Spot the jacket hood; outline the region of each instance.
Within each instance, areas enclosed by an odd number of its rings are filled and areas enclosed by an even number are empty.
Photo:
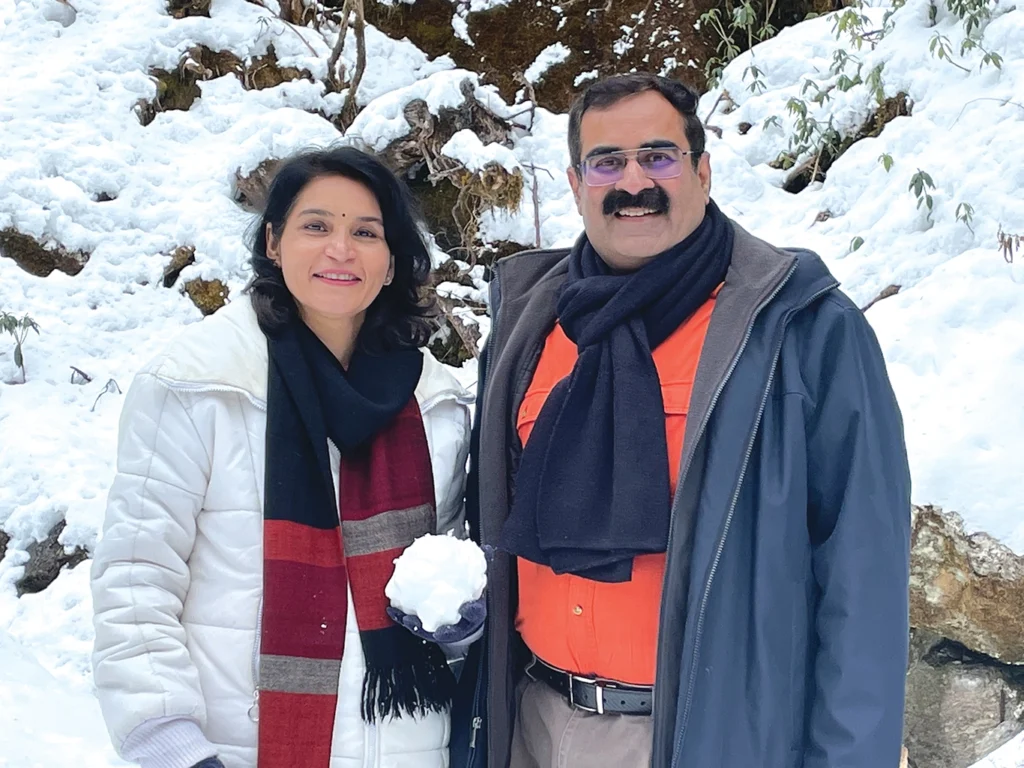
[[[227,389],[240,391],[254,401],[264,404],[267,398],[268,345],[248,296],[243,296],[200,322],[189,325],[169,343],[163,352],[144,366],[140,372],[152,374],[171,386],[189,389]],[[470,402],[472,398],[447,367],[442,364],[427,350],[423,348],[424,366],[414,394],[421,404],[446,393],[463,402]]]

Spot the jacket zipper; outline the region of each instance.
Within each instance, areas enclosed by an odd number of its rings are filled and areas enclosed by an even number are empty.
[[[366,747],[364,763],[365,768],[376,768],[379,763],[378,757],[377,726],[372,723],[364,724],[366,736]]]
[[[486,646],[489,640],[486,631],[479,642],[486,644],[481,650],[481,660],[478,666],[472,702],[471,734],[467,755],[466,768],[472,768],[475,761],[477,739],[478,733],[483,726],[483,719],[480,715],[480,702],[482,687],[482,679],[487,672],[484,660],[487,650]],[[491,357],[501,299],[496,264],[494,277],[491,282],[496,296],[489,296],[489,302],[492,320],[491,326],[484,349],[484,358],[489,366],[493,364]],[[483,405],[483,390],[479,385],[478,375],[476,398],[477,402],[476,417],[478,419]],[[483,540],[483,515],[478,521],[480,539]]]
[[[263,598],[261,596],[258,608],[256,631],[252,658],[253,698],[253,702],[247,713],[251,720],[258,723],[259,719],[259,662],[261,639],[263,608]]]
[[[698,616],[694,648],[691,658],[691,669],[681,723],[670,765],[675,766],[683,741],[691,710],[697,674],[697,662],[703,633],[706,610],[712,584],[719,565],[743,484],[759,427],[774,380],[776,365],[784,339],[784,332],[789,318],[838,286],[838,282],[832,282],[812,295],[789,312],[772,357],[769,376],[750,435],[738,479],[702,596]],[[748,342],[758,315],[777,295],[788,282],[796,268],[795,264],[768,298],[760,305],[751,322],[741,347],[714,398],[708,412],[708,417],[725,385],[735,368]]]

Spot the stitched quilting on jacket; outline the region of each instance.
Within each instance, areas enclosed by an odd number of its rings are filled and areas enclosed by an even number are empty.
[[[262,550],[268,348],[247,298],[188,328],[163,353],[141,369],[125,397],[118,442],[117,473],[111,488],[103,534],[94,554],[92,577],[96,633],[94,676],[103,713],[115,747],[123,754],[159,753],[158,768],[186,768],[214,751],[229,768],[255,768],[258,721],[257,683],[262,595]],[[447,767],[450,725],[447,713],[387,720],[370,727],[359,715],[364,664],[356,620],[350,598],[330,766],[336,768]],[[469,398],[452,374],[425,351],[423,372],[414,394],[422,412],[432,463],[439,533],[462,528],[464,476],[469,437]],[[332,449],[332,465],[337,473],[340,456]]]

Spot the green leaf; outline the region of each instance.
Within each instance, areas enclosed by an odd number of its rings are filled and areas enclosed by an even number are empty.
[[[864,239],[859,236],[852,238],[849,248],[850,253],[857,251],[864,243]]]
[[[887,153],[884,153],[879,156],[878,160],[883,166],[886,172],[890,171],[893,165],[894,161],[891,155]]]

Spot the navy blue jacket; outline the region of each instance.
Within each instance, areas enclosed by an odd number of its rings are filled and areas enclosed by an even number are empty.
[[[862,313],[842,292],[819,258],[808,251],[782,251],[737,228],[732,266],[716,302],[694,385],[673,516],[663,592],[654,701],[653,767],[662,768],[896,768],[900,755],[908,634],[910,484],[901,419],[877,341]],[[554,317],[555,294],[565,275],[565,251],[525,253],[499,262],[492,298],[493,324],[481,376],[467,507],[472,531],[483,543],[494,544],[509,509],[519,452],[514,420]],[[453,716],[452,768],[507,767],[514,716],[514,687],[525,653],[514,627],[516,581],[514,560],[498,553],[489,574],[487,635],[472,651]]]

